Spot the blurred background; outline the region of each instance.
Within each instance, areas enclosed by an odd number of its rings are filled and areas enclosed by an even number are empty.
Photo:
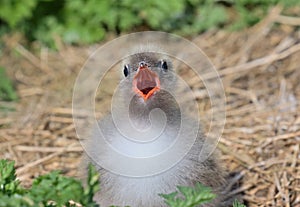
[[[195,0],[178,0],[162,1],[158,0],[137,2],[133,0],[126,0],[122,1],[112,0],[113,1],[105,0],[100,1],[94,0],[65,0],[61,1],[55,0],[29,0],[25,2],[14,0],[2,0],[0,3],[0,23],[1,27],[0,32],[1,35],[10,35],[13,33],[18,33],[29,42],[37,42],[52,49],[58,49],[59,45],[58,41],[68,44],[74,44],[78,45],[95,43],[106,39],[110,37],[130,32],[146,30],[156,30],[174,33],[188,37],[191,37],[211,29],[241,30],[254,25],[264,18],[271,7],[279,3],[284,6],[287,13],[294,14],[298,12],[293,8],[300,3],[296,0],[272,0],[268,1],[248,0],[217,0],[213,1]]]
[[[227,98],[227,122],[219,146],[224,164],[229,170],[241,172],[244,176],[240,189],[249,206],[300,206],[300,107],[299,103],[300,93],[300,0],[216,0],[212,1],[196,0],[147,0],[143,1],[125,0],[25,0],[0,0],[0,157],[16,161],[17,173],[24,186],[30,186],[33,178],[55,169],[61,169],[65,175],[76,177],[83,149],[78,142],[72,119],[72,90],[77,75],[88,57],[101,45],[124,34],[141,31],[163,31],[183,36],[198,45],[212,61],[221,76]],[[191,71],[182,69],[180,73],[189,83],[197,99],[204,128],[209,127],[210,102],[204,86],[194,79]],[[97,100],[100,109],[108,110],[112,93],[111,82],[117,81],[118,75],[111,75],[107,78],[106,87],[98,92],[102,95]]]

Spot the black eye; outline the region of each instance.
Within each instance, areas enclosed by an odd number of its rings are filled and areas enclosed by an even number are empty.
[[[123,71],[124,75],[126,78],[129,74],[129,66],[127,63],[125,66],[124,64],[124,68]]]
[[[164,60],[163,59],[160,63],[161,68],[165,71],[169,70],[168,69],[168,65],[166,61]]]

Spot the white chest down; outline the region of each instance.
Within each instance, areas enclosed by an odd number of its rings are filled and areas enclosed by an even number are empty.
[[[192,186],[196,182],[200,182],[213,188],[216,193],[225,183],[225,174],[219,165],[216,157],[213,153],[209,159],[203,161],[199,161],[198,157],[204,141],[203,135],[199,132],[197,138],[192,147],[185,155],[185,156],[170,168],[166,170],[165,165],[168,164],[168,159],[156,160],[155,164],[148,161],[149,165],[136,165],[130,162],[124,163],[120,158],[119,163],[114,160],[111,154],[112,149],[126,156],[138,158],[146,158],[150,156],[154,156],[162,152],[170,147],[176,139],[184,139],[187,137],[177,137],[176,129],[167,126],[162,133],[158,132],[158,137],[150,142],[141,143],[132,141],[126,137],[117,129],[111,126],[115,126],[111,118],[106,118],[98,123],[102,131],[96,130],[93,134],[89,150],[92,155],[92,162],[96,164],[104,160],[108,163],[114,162],[114,165],[122,166],[124,170],[136,169],[139,170],[143,166],[143,172],[151,171],[153,167],[152,164],[156,166],[161,166],[164,170],[157,174],[137,177],[124,175],[115,173],[98,165],[98,168],[100,173],[101,189],[96,199],[102,207],[112,205],[124,206],[128,205],[133,207],[142,206],[148,207],[157,206],[165,206],[162,198],[157,195],[160,193],[170,193],[175,191],[178,185]],[[105,136],[112,148],[104,147],[103,142],[99,141],[101,136]],[[170,160],[178,155],[175,149],[171,154],[168,154]],[[189,136],[188,129],[185,136]]]

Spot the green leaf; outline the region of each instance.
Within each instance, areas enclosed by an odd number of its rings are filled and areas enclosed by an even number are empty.
[[[93,196],[99,189],[99,175],[96,169],[91,165],[89,166],[88,175],[88,181],[86,189],[83,188],[81,182],[73,178],[62,176],[58,171],[54,171],[48,174],[39,177],[34,180],[31,189],[26,190],[20,187],[17,179],[13,161],[4,160],[0,160],[0,206],[13,207],[26,207],[33,206],[56,207],[60,206],[75,207],[76,205],[69,202],[71,200],[84,206],[89,207],[98,207],[100,206],[93,201]]]
[[[24,189],[19,186],[20,182],[17,180],[14,165],[14,161],[2,160],[0,160],[0,192],[7,195],[8,196],[10,196],[14,194],[22,194],[24,191]]]
[[[2,67],[0,67],[0,100],[7,101],[16,101],[17,99],[18,98],[12,83],[10,79],[8,77],[5,72],[5,69]]]
[[[71,200],[78,202],[82,199],[83,193],[83,188],[80,182],[72,178],[62,176],[58,171],[54,171],[46,175],[41,176],[37,178],[33,181],[32,187],[28,193],[28,196],[37,203],[47,205],[49,201],[53,201],[57,206],[62,206],[67,204]]]
[[[11,207],[27,207],[34,206],[34,201],[29,198],[30,197],[24,196],[20,196],[19,194],[15,194],[10,196],[4,194],[0,192],[0,206]]]
[[[95,193],[100,190],[100,182],[99,180],[100,176],[95,167],[91,164],[89,164],[88,169],[88,173],[87,186],[84,191],[84,199],[81,201],[84,206],[91,207],[98,207],[99,205],[94,202],[93,199]]]
[[[199,183],[195,183],[197,184],[193,187],[183,186],[179,186],[177,187],[178,191],[168,194],[158,194],[162,197],[163,197],[166,204],[171,207],[192,207],[200,205],[204,203],[210,202],[211,200],[215,198],[216,195],[212,193],[210,188],[206,187]]]
[[[24,1],[14,0],[1,0],[0,3],[0,18],[2,19],[9,24],[9,26],[13,28],[17,26],[17,24],[25,20],[23,19],[27,18],[31,17],[33,8],[37,5],[37,0],[28,0]]]
[[[236,200],[235,200],[233,204],[233,207],[245,207],[247,206],[243,204]]]

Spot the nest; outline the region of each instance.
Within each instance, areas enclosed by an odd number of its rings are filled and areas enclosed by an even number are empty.
[[[224,131],[219,143],[219,148],[222,153],[222,160],[229,170],[240,172],[243,176],[242,186],[236,190],[243,193],[244,200],[251,206],[300,206],[300,103],[300,59],[300,34],[295,27],[300,24],[299,19],[291,19],[281,15],[281,10],[275,7],[264,21],[246,31],[240,32],[209,31],[193,40],[209,57],[221,76],[226,94],[226,111],[227,117]],[[25,186],[29,186],[33,178],[50,171],[59,169],[67,176],[77,176],[78,168],[83,151],[75,132],[72,116],[71,102],[73,85],[76,77],[88,55],[97,47],[81,48],[61,45],[59,52],[51,52],[44,48],[40,49],[40,55],[25,49],[18,38],[11,37],[6,39],[7,46],[0,63],[7,68],[10,76],[15,82],[20,99],[17,104],[8,104],[17,110],[1,113],[0,122],[0,138],[1,158],[16,160],[17,172],[18,176]],[[196,81],[191,80],[190,84],[196,95],[202,117],[204,128],[208,127],[210,121],[206,118],[210,112],[208,95],[202,92],[203,86]],[[101,97],[98,101],[104,110],[109,109],[109,101],[112,91],[104,90]],[[16,57],[12,51],[17,51],[20,56]],[[186,76],[190,72],[186,72],[181,75]]]

